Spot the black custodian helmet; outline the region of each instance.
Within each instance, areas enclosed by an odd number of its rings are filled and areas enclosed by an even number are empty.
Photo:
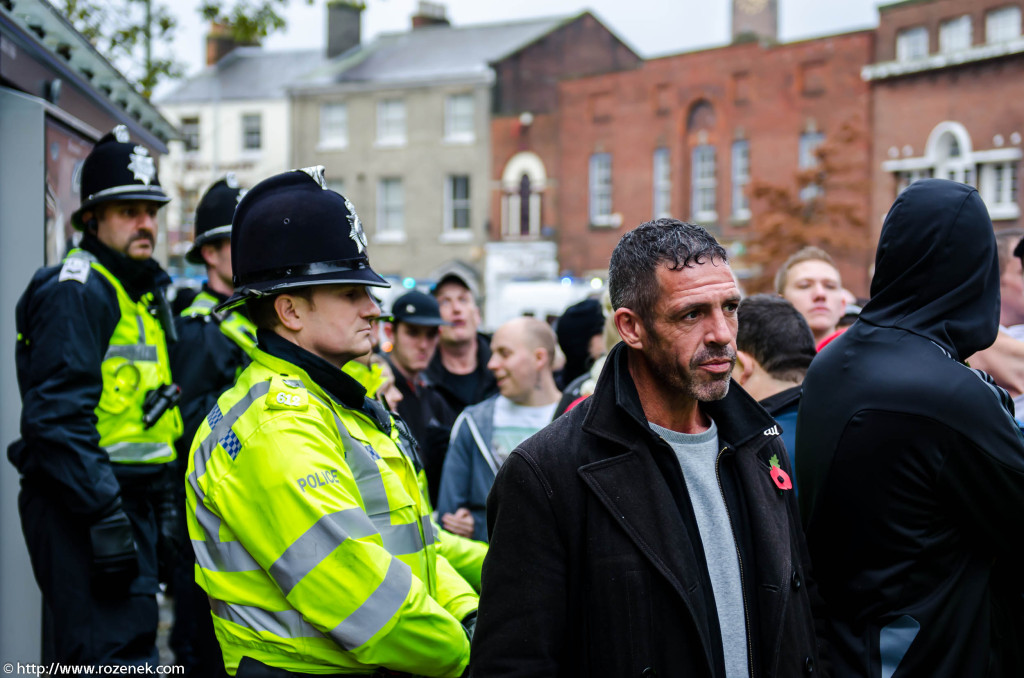
[[[101,203],[118,200],[145,200],[165,204],[171,200],[160,186],[154,160],[146,147],[130,143],[130,137],[126,125],[118,125],[100,139],[86,158],[82,166],[80,194],[82,199],[80,207],[72,214],[71,221],[76,228],[83,229],[82,213]]]
[[[236,307],[247,300],[296,288],[324,284],[355,284],[380,287],[391,287],[388,282],[371,269],[366,250],[367,243],[361,222],[351,202],[339,194],[326,188],[322,165],[283,173],[263,180],[247,192],[235,209],[231,236],[234,295],[215,309],[220,312]]]
[[[207,191],[200,201],[196,209],[194,242],[185,256],[186,260],[194,264],[204,264],[200,249],[203,245],[221,239],[229,239],[231,235],[233,216],[237,205],[246,191],[240,188],[234,173],[228,173],[224,178],[214,183]]]

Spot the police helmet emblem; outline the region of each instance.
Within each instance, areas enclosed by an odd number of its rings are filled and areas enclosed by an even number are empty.
[[[239,185],[236,174],[233,172],[228,172],[225,177],[225,183],[228,188],[233,189],[238,189]]]
[[[415,313],[416,310],[414,305],[412,304],[407,304],[406,307],[406,313],[411,314]]]
[[[130,135],[126,126],[122,124],[115,126],[112,131],[116,141],[120,143],[130,143]]]
[[[351,228],[349,236],[356,244],[358,253],[363,253],[367,246],[367,240],[359,217],[355,210],[354,206],[348,198],[345,198],[345,205],[348,212],[347,218],[350,224]]]
[[[327,190],[326,180],[324,175],[325,167],[321,165],[313,166],[301,168],[301,171],[307,174],[314,179],[321,189]]]
[[[155,164],[153,158],[149,156],[148,151],[144,146],[135,146],[134,151],[129,157],[130,161],[128,165],[128,170],[132,172],[136,181],[140,181],[148,187],[156,176]]]

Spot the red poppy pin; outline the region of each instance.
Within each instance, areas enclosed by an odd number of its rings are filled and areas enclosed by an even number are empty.
[[[792,482],[789,476],[785,471],[781,469],[777,455],[773,455],[769,460],[770,468],[770,475],[773,481],[780,492],[784,490],[788,490],[792,489]]]

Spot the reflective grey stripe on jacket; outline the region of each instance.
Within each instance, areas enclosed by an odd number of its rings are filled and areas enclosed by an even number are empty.
[[[270,381],[256,383],[243,398],[233,405],[225,417],[216,403],[207,418],[211,431],[203,440],[193,455],[193,471],[186,479],[196,495],[196,519],[204,534],[204,540],[191,540],[198,564],[204,569],[221,572],[238,572],[257,571],[261,569],[259,565],[239,542],[221,542],[219,533],[222,521],[205,506],[205,495],[197,479],[205,474],[206,466],[214,450],[222,440],[238,439],[230,428],[250,406],[269,392]]]
[[[170,457],[174,453],[170,444],[157,442],[123,442],[113,444],[104,448],[108,455],[111,462],[116,463],[144,463]]]
[[[380,468],[364,445],[351,436],[328,404],[323,403],[333,414],[366,509],[355,508],[324,515],[288,548],[269,569],[268,573],[286,596],[310,573],[345,541],[380,534],[385,549],[393,555],[415,554],[424,548],[419,521],[403,525],[392,525],[388,500]],[[223,416],[217,405],[207,416],[210,432],[193,453],[193,471],[187,479],[197,497],[196,517],[206,539],[192,541],[198,563],[203,569],[220,572],[244,572],[262,569],[239,542],[224,542],[219,539],[221,520],[205,506],[205,496],[198,482],[218,444],[226,449],[238,442],[231,428],[251,405],[269,392],[269,381],[257,384]],[[387,624],[406,599],[412,583],[411,567],[392,557],[384,579],[371,596],[329,635],[345,649],[361,645]],[[295,611],[275,612],[216,601],[223,614],[213,611],[220,617],[283,637],[306,637],[310,626],[296,626],[295,619],[302,619]]]

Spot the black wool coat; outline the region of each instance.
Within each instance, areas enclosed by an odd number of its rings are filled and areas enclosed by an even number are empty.
[[[487,504],[491,545],[483,570],[483,587],[472,657],[472,676],[585,676],[589,677],[668,676],[724,678],[724,660],[717,614],[700,537],[680,467],[670,446],[649,429],[628,370],[626,349],[620,344],[610,355],[593,396],[526,441],[514,451],[499,472]],[[792,473],[772,418],[734,382],[724,400],[701,405],[719,426],[720,479],[739,549],[753,675],[761,678],[825,674],[812,608],[813,586],[792,490],[780,492],[769,475],[769,458],[776,455],[787,472]]]

